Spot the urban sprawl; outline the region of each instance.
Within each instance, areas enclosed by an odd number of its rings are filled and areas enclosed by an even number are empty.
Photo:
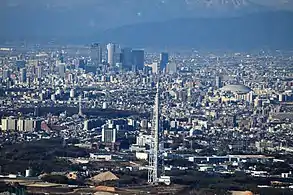
[[[11,194],[185,194],[231,194],[235,195],[248,194],[293,194],[293,131],[293,53],[282,51],[260,51],[248,53],[185,51],[176,51],[152,52],[142,49],[135,49],[111,43],[105,45],[96,43],[88,46],[48,47],[4,47],[0,49],[0,115],[1,119],[0,144],[0,192]]]

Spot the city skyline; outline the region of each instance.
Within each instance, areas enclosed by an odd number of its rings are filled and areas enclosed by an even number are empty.
[[[25,194],[130,195],[167,194],[172,195],[293,195],[293,64],[293,0],[282,1],[264,0],[72,0],[12,0],[0,2],[0,38],[0,194]]]

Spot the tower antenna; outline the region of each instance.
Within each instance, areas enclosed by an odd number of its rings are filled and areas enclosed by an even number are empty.
[[[152,127],[151,131],[151,135],[152,139],[151,144],[149,156],[149,162],[148,179],[148,183],[153,184],[157,184],[158,182],[159,175],[158,172],[158,165],[159,145],[159,113],[160,101],[159,96],[160,98],[159,91],[159,87],[160,83],[158,78],[157,86],[157,90],[156,94],[154,107],[153,114]]]

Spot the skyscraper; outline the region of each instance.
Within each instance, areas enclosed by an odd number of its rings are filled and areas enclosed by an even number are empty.
[[[111,43],[110,42],[107,46],[108,58],[108,63],[110,66],[114,66],[116,62],[115,61],[115,56],[116,48],[115,44]]]
[[[117,45],[115,46],[114,61],[114,66],[118,67],[117,66],[117,63],[120,63],[121,61],[121,49],[119,45]]]
[[[91,56],[92,62],[94,65],[98,65],[102,63],[102,48],[101,44],[97,43],[95,43],[91,45]]]
[[[65,76],[65,64],[63,63],[59,63],[58,65],[59,73],[60,77],[64,78]]]
[[[166,69],[166,73],[171,74],[173,74],[177,72],[177,64],[174,62],[170,62],[168,63],[167,64]]]
[[[40,79],[41,79],[43,74],[43,70],[42,66],[37,66],[37,78]]]
[[[137,69],[142,70],[144,67],[144,50],[132,50],[132,60],[134,68]]]
[[[108,124],[104,125],[102,129],[102,142],[109,143],[115,143],[117,138],[117,130],[114,126],[113,121],[109,121]]]
[[[122,67],[125,69],[126,69],[130,70],[132,67],[132,49],[130,48],[124,48],[121,50],[121,54],[120,61],[122,63]]]
[[[222,80],[220,76],[216,76],[216,88],[218,88],[218,89],[222,87]]]
[[[20,71],[20,79],[19,79],[21,83],[25,83],[27,79],[26,68],[21,68]]]
[[[158,74],[159,72],[160,67],[160,63],[156,62],[155,62],[151,65],[152,69],[152,73],[154,74]]]
[[[168,65],[169,57],[168,53],[164,52],[163,51],[160,55],[160,66],[161,70],[162,70],[166,69],[167,63]]]
[[[31,131],[40,130],[41,128],[41,121],[37,119],[28,119],[20,118],[19,120],[18,118],[17,125],[17,130],[20,131]]]
[[[4,131],[10,130],[14,131],[17,130],[17,119],[12,117],[8,117],[10,118],[2,118],[1,121],[1,130]]]

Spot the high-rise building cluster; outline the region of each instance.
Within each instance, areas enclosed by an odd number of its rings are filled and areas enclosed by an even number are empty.
[[[162,52],[159,57],[158,62],[155,61],[153,64],[147,64],[145,60],[146,55],[144,49],[135,49],[128,47],[122,47],[118,44],[114,43],[109,43],[105,46],[99,43],[95,43],[90,46],[90,61],[86,59],[79,59],[76,67],[84,69],[88,72],[93,72],[94,74],[96,70],[100,68],[103,73],[108,69],[116,69],[122,71],[122,70],[129,71],[133,71],[144,70],[148,68],[152,69],[152,72],[168,72],[172,73],[176,72],[176,68],[175,62],[169,63],[169,54],[166,52]],[[59,63],[62,64],[60,60]]]
[[[29,51],[22,54],[12,52],[0,58],[0,109],[1,122],[0,142],[2,147],[18,144],[36,144],[37,150],[43,151],[42,144],[59,144],[46,153],[46,160],[58,154],[58,159],[65,159],[79,167],[74,174],[83,174],[81,178],[88,182],[91,174],[106,169],[123,175],[140,173],[144,176],[137,180],[143,184],[150,183],[152,188],[161,183],[169,185],[171,181],[176,184],[182,182],[181,175],[174,179],[178,173],[189,174],[188,179],[192,180],[198,174],[210,177],[224,176],[229,178],[229,182],[241,172],[241,176],[257,179],[256,175],[274,180],[281,178],[283,182],[292,175],[290,166],[292,149],[293,93],[292,53],[274,56],[258,54],[227,53],[223,54],[202,53],[197,51],[183,52],[151,52],[147,50],[122,47],[114,43],[106,45],[96,43],[79,48],[43,49]],[[10,158],[0,165],[9,168],[5,163],[12,161],[17,164],[18,153],[15,158]],[[70,166],[65,166],[61,170],[72,171]],[[250,166],[260,162],[261,167]],[[17,166],[15,173],[19,175]],[[282,165],[280,172],[277,167]],[[32,166],[40,164],[33,162]]]
[[[22,117],[18,118],[12,117],[8,117],[6,118],[2,118],[1,121],[1,129],[4,131],[14,131],[27,132],[27,131],[31,132],[39,130],[41,130],[41,124],[42,120],[35,118],[24,118]]]

